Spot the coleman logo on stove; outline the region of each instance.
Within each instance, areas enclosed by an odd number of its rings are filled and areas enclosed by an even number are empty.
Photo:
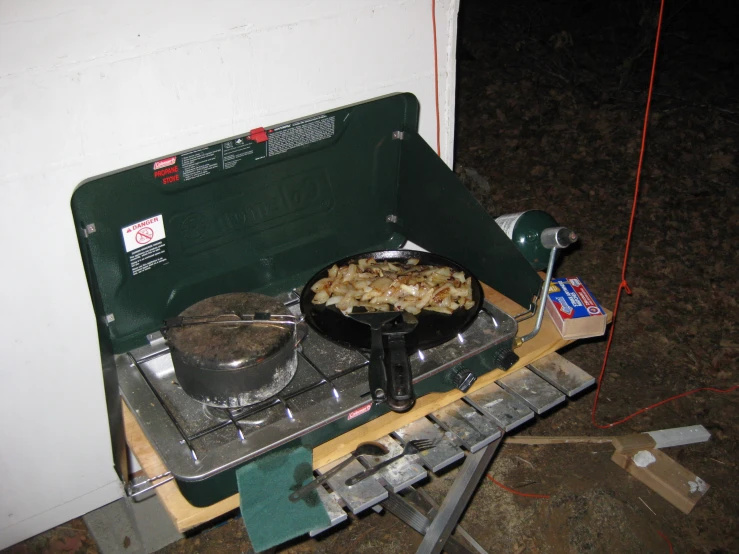
[[[177,156],[171,156],[173,157],[166,158],[158,161],[154,163],[153,168],[155,171],[163,168],[171,166],[175,164],[177,160]]]
[[[364,414],[371,410],[372,405],[371,403],[356,409],[349,413],[347,420],[350,420],[354,418]]]

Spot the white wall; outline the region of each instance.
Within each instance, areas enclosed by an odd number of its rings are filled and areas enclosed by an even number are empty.
[[[421,134],[435,146],[433,51],[430,0],[214,0],[207,2],[190,0],[107,2],[103,0],[36,1],[0,0],[0,236],[3,264],[0,307],[0,549],[118,498],[122,492],[113,470],[95,325],[69,206],[73,189],[85,178],[247,131],[393,92],[413,92],[422,105]],[[454,64],[458,0],[436,0],[441,110],[442,157],[451,163],[454,107]]]

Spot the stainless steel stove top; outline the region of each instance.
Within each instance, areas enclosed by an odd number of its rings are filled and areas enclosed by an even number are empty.
[[[145,433],[173,475],[183,481],[199,481],[234,467],[321,427],[351,415],[371,405],[367,375],[368,358],[363,353],[336,345],[309,330],[300,347],[297,374],[280,394],[260,404],[236,410],[223,410],[207,407],[188,396],[177,384],[169,350],[159,332],[149,335],[149,345],[115,357],[121,393]],[[415,384],[516,336],[517,326],[514,319],[486,301],[474,323],[456,339],[435,348],[412,354],[411,365]],[[294,291],[279,296],[295,315],[299,314],[299,295]]]

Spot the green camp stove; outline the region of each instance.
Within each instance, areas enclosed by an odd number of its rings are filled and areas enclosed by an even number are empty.
[[[170,348],[160,332],[164,322],[201,300],[226,293],[243,292],[259,293],[278,299],[299,322],[301,289],[312,275],[335,261],[364,252],[420,247],[467,267],[475,277],[526,307],[540,291],[541,279],[513,243],[418,134],[419,104],[412,94],[397,94],[247,133],[84,181],[73,195],[72,208],[98,325],[107,391],[119,391],[189,502],[204,507],[236,492],[235,469],[272,450],[289,444],[313,447],[390,411],[385,403],[373,403],[368,384],[369,353],[334,344],[309,329],[298,346],[297,371],[288,385],[274,396],[255,405],[226,409],[209,406],[189,397],[176,380]],[[498,367],[509,368],[517,359],[511,347],[518,328],[514,319],[486,301],[471,325],[449,342],[409,355],[416,396],[470,386],[475,378]],[[114,444],[121,430],[114,394],[109,404]]]

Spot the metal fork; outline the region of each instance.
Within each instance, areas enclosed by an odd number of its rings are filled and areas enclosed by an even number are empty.
[[[381,462],[376,465],[361,472],[347,479],[344,484],[351,486],[377,473],[378,471],[409,454],[417,454],[435,447],[438,441],[425,439],[419,439],[417,440],[412,440],[405,444],[403,451],[399,454]]]

